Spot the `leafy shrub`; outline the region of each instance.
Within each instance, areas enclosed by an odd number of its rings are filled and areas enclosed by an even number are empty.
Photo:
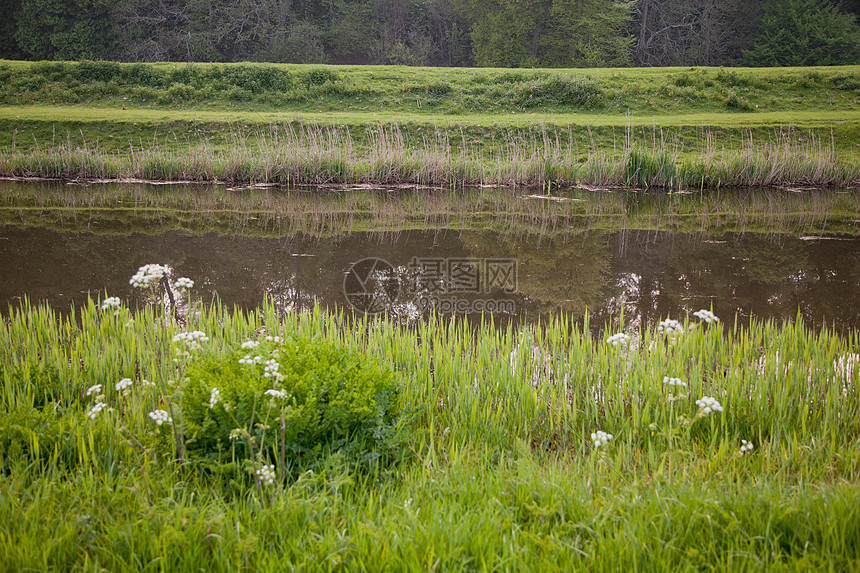
[[[132,85],[150,87],[156,88],[168,85],[170,81],[167,75],[151,65],[138,63],[130,66],[123,67],[121,75],[122,79],[127,83]]]
[[[313,68],[303,73],[303,80],[306,86],[309,87],[315,85],[321,85],[327,82],[336,82],[340,80],[340,76],[336,71],[325,68]]]
[[[518,99],[520,104],[525,106],[547,104],[562,105],[589,109],[597,106],[604,100],[605,94],[600,84],[591,78],[585,77],[576,77],[570,78],[562,76],[556,76],[525,87],[520,93]]]
[[[742,86],[748,86],[750,83],[750,79],[744,76],[740,76],[737,72],[720,69],[715,76],[716,81],[722,85],[731,87]]]
[[[228,84],[256,94],[268,91],[285,91],[290,88],[292,81],[289,71],[269,66],[258,66],[234,65],[221,68],[221,77]]]
[[[169,77],[171,83],[180,83],[190,85],[196,85],[202,81],[207,84],[211,84],[213,79],[220,79],[220,69],[214,67],[209,69],[197,68],[191,65],[184,65],[171,70]],[[218,78],[212,77],[213,69]]]
[[[696,83],[688,74],[684,73],[674,77],[674,82],[676,86],[683,87],[689,87],[695,85]]]
[[[227,464],[238,457],[246,459],[259,455],[272,464],[279,459],[281,446],[285,447],[287,468],[295,471],[318,466],[330,453],[339,452],[357,467],[393,460],[397,424],[399,417],[399,386],[393,373],[359,354],[332,343],[308,337],[293,336],[280,343],[263,341],[256,349],[240,350],[224,355],[203,355],[186,369],[183,416],[189,455],[215,465]],[[280,366],[275,377],[265,375],[267,360],[275,360]],[[262,357],[256,363],[239,364],[245,355]],[[275,390],[286,392],[284,398],[265,394]],[[281,423],[284,427],[284,440],[281,444]]]
[[[725,103],[727,108],[742,111],[754,111],[756,107],[746,99],[733,91],[729,90]]]
[[[108,82],[121,75],[121,67],[117,62],[97,61],[81,61],[75,67],[73,73],[75,78],[83,82]]]
[[[167,93],[172,101],[191,101],[197,98],[197,91],[191,86],[184,84],[177,83],[172,85],[168,90]]]
[[[845,74],[838,74],[829,79],[837,89],[849,91],[860,90],[860,76]]]
[[[69,74],[70,66],[63,62],[37,62],[31,65],[32,72],[43,76],[54,81],[66,78]]]

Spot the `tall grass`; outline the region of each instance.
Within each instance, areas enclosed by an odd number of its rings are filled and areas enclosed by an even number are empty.
[[[842,186],[860,183],[860,164],[855,157],[840,158],[832,142],[824,142],[812,135],[804,140],[789,137],[775,142],[748,141],[738,149],[716,149],[707,137],[695,154],[656,141],[648,147],[630,142],[614,152],[595,148],[581,154],[575,147],[540,133],[511,135],[494,154],[471,148],[467,142],[454,145],[445,132],[438,132],[420,146],[407,144],[398,125],[379,125],[369,133],[367,144],[356,145],[347,128],[287,124],[256,132],[251,145],[246,133],[236,132],[225,147],[216,147],[206,142],[178,152],[148,147],[113,153],[66,143],[26,152],[8,151],[0,152],[0,176],[72,179],[137,179],[163,181],[213,181],[290,184],[399,184],[456,187],[486,185],[553,188],[578,186],[657,188],[711,188],[770,185]]]
[[[312,334],[381,360],[402,376],[404,406],[411,414],[408,437],[412,456],[395,468],[373,475],[353,474],[334,455],[325,469],[260,492],[239,480],[193,471],[179,475],[173,462],[154,455],[148,412],[158,397],[141,387],[128,397],[111,391],[121,376],[160,383],[177,375],[169,342],[180,327],[152,310],[105,312],[92,302],[62,319],[45,306],[12,309],[0,326],[1,525],[0,562],[8,569],[34,568],[213,569],[464,569],[705,569],[854,568],[858,563],[860,479],[860,364],[857,333],[813,332],[801,323],[752,323],[748,329],[684,320],[685,334],[671,338],[652,329],[630,330],[631,348],[614,347],[561,318],[517,330],[434,318],[411,326],[325,312],[280,315],[272,304],[247,314],[213,306],[189,314],[187,327],[209,333],[207,352],[226,352],[259,332]],[[103,383],[110,409],[90,421],[85,388]],[[694,401],[705,395],[718,398],[724,411],[705,416]],[[610,444],[596,448],[589,436],[598,429],[615,434]],[[688,387],[667,388],[664,376],[681,378]],[[754,442],[753,453],[740,454],[740,439]],[[621,322],[608,326],[606,334],[626,329]]]

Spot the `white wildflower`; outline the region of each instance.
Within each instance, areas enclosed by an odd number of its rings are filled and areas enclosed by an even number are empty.
[[[745,454],[745,453],[753,450],[753,443],[743,439],[741,440],[742,444],[740,450],[741,455]]]
[[[703,396],[702,398],[696,401],[696,405],[701,408],[704,414],[708,415],[713,412],[722,412],[723,408],[721,404],[713,397]]]
[[[598,448],[603,446],[613,439],[613,435],[602,431],[598,431],[591,434],[591,439],[593,442],[595,447]]]
[[[245,431],[240,428],[236,428],[232,430],[231,431],[229,435],[230,440],[234,441],[243,438],[245,435]]]
[[[256,471],[256,474],[263,484],[263,485],[270,486],[274,485],[276,478],[276,474],[274,470],[274,465],[263,465],[260,469]]]
[[[255,349],[259,346],[259,342],[251,340],[242,343],[241,348],[244,349]]]
[[[121,301],[119,297],[112,296],[114,297],[108,297],[102,301],[101,308],[103,310],[116,309],[121,306]]]
[[[712,312],[708,310],[703,309],[694,313],[694,316],[705,322],[709,324],[713,322],[719,322],[719,318]]]
[[[667,319],[662,321],[658,324],[658,332],[662,334],[665,333],[666,335],[673,336],[683,334],[684,330],[680,322],[676,320],[671,319]]]
[[[156,264],[150,264],[140,267],[136,274],[132,276],[129,282],[134,288],[146,288],[156,286],[168,271],[167,267]]]
[[[88,388],[86,392],[86,396],[88,396],[97,395],[102,393],[102,386],[101,384],[97,384]]]
[[[173,342],[176,343],[182,342],[190,350],[195,350],[201,348],[201,343],[205,343],[209,340],[208,336],[202,331],[192,331],[190,332],[183,332],[179,333],[173,337]]]
[[[90,419],[94,419],[107,405],[103,402],[98,402],[91,407],[88,412],[87,415]]]
[[[251,355],[247,355],[238,361],[239,363],[249,365],[262,363],[262,357],[258,355],[251,357]]]
[[[630,336],[624,333],[618,333],[607,338],[606,343],[614,347],[619,347],[617,346],[625,347],[628,345],[631,339]]]
[[[216,388],[212,388],[211,390],[209,404],[209,408],[212,409],[217,403],[221,401],[220,389]]]
[[[267,335],[266,340],[271,342],[280,343],[282,340],[283,339],[279,336],[268,336]]]
[[[172,422],[172,418],[166,411],[158,409],[153,411],[148,414],[151,419],[159,426],[160,426],[166,422],[168,423]]]
[[[122,378],[115,386],[115,390],[119,392],[124,392],[128,390],[133,384],[132,379],[128,378]]]
[[[287,397],[287,393],[283,391],[274,389],[270,389],[265,392],[265,394],[281,400],[285,399]]]
[[[174,283],[175,288],[185,290],[190,289],[194,287],[194,283],[191,279],[184,277],[179,277]]]
[[[143,379],[140,383],[141,386],[146,387],[154,387],[157,385],[156,384],[150,381]]]
[[[278,373],[279,367],[279,363],[275,359],[271,359],[265,362],[264,372],[263,376],[267,378],[270,377],[275,377]]]
[[[666,376],[663,379],[663,383],[668,386],[672,386],[687,387],[687,384],[679,378],[675,378]]]

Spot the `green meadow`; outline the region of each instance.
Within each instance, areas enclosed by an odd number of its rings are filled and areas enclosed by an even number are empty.
[[[560,318],[516,330],[436,319],[411,325],[324,312],[281,314],[270,304],[248,313],[201,305],[173,279],[179,322],[159,302],[134,314],[103,297],[63,317],[44,307],[21,306],[0,323],[0,409],[0,561],[6,569],[161,570],[470,570],[854,570],[860,563],[858,361],[857,332],[813,331],[801,324],[754,323],[742,329],[704,315],[645,329],[632,329],[619,318],[599,339]],[[271,360],[280,362],[279,377],[271,376]]]

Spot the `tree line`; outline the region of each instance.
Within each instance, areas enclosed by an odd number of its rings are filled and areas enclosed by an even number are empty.
[[[199,61],[215,62],[252,61],[303,63],[378,64],[503,67],[714,66],[836,65],[860,63],[860,0],[621,0],[5,0],[0,8],[0,58],[42,60]]]

